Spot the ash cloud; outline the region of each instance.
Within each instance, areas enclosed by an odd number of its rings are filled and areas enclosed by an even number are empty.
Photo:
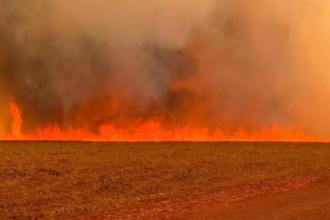
[[[330,48],[328,41],[330,33],[329,20],[330,3],[322,0],[308,1],[217,0],[181,0],[175,1],[161,0],[157,1],[149,0],[134,1],[122,0],[105,1],[73,0],[1,0],[0,13],[0,105],[5,106],[6,97],[14,95],[23,111],[25,130],[38,126],[55,123],[95,129],[102,123],[113,123],[124,126],[137,120],[158,117],[165,124],[218,126],[233,132],[240,126],[252,131],[262,126],[276,125],[301,129],[316,134],[330,134],[330,118],[329,114],[330,82],[328,61]]]

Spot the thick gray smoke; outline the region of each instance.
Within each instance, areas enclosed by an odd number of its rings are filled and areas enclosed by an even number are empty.
[[[48,123],[54,121],[54,115],[59,115],[65,122],[72,109],[93,98],[107,96],[114,96],[124,102],[128,102],[130,106],[122,106],[123,110],[130,111],[134,114],[145,111],[151,99],[158,106],[163,104],[164,95],[168,94],[171,74],[179,74],[184,75],[186,71],[194,68],[194,61],[179,51],[186,43],[192,31],[206,24],[212,8],[212,1],[205,1],[201,4],[197,1],[177,1],[169,2],[165,0],[157,1],[144,0],[137,2],[117,0],[111,1],[100,0],[96,1],[80,0],[67,1],[51,0],[8,1],[2,0],[0,11],[2,17],[0,26],[1,34],[1,53],[5,56],[2,60],[1,77],[7,87],[3,89],[6,94],[14,94],[22,106],[27,119],[37,119],[39,123]],[[179,71],[170,69],[182,67]],[[107,111],[112,112],[111,106]]]
[[[330,82],[328,61],[330,48],[328,41],[330,33],[329,21],[330,3],[324,0],[305,1],[297,0],[286,1],[242,0],[157,0],[130,1],[126,0],[70,0],[0,0],[0,105],[4,106],[8,97],[14,95],[23,111],[24,124],[27,128],[52,123],[67,124],[92,128],[107,122],[122,124],[157,116],[170,124],[201,124],[209,126],[220,126],[228,130],[235,130],[240,126],[253,130],[263,126],[275,125],[297,128],[313,133],[330,134],[330,118],[329,114]],[[0,111],[4,117],[2,124],[7,124],[8,112]]]

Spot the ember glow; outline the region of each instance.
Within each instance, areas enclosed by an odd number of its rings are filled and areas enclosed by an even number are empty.
[[[127,0],[97,0],[93,1],[70,0],[18,0],[3,2],[0,7],[0,139],[13,140],[137,141],[295,141],[330,142],[330,65],[329,60],[330,40],[330,4],[322,0],[308,1],[248,0],[196,0],[158,1],[142,0],[134,2]]]

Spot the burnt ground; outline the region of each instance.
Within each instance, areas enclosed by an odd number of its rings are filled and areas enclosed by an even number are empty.
[[[235,204],[240,201],[248,201],[252,198],[260,198],[268,195],[299,190],[317,184],[330,176],[330,145],[318,143],[258,143],[236,142],[212,143],[91,143],[69,142],[0,142],[0,219],[98,219],[160,219],[187,218],[192,214],[207,212],[209,210],[216,210],[229,204]]]

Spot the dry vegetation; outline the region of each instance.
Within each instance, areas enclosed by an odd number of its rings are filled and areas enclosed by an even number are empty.
[[[293,143],[102,143],[16,142],[0,142],[0,219],[6,219],[27,220],[58,217],[64,219],[71,216],[87,215],[91,213],[96,213],[105,208],[111,209],[113,213],[130,209],[147,200],[149,204],[161,201],[174,201],[173,198],[214,193],[220,190],[230,192],[234,195],[233,189],[243,189],[245,185],[255,186],[254,195],[259,189],[268,192],[259,185],[267,185],[286,179],[297,179],[311,176],[315,179],[324,177],[328,175],[330,166],[330,149],[329,144]],[[268,191],[272,191],[270,186]]]

